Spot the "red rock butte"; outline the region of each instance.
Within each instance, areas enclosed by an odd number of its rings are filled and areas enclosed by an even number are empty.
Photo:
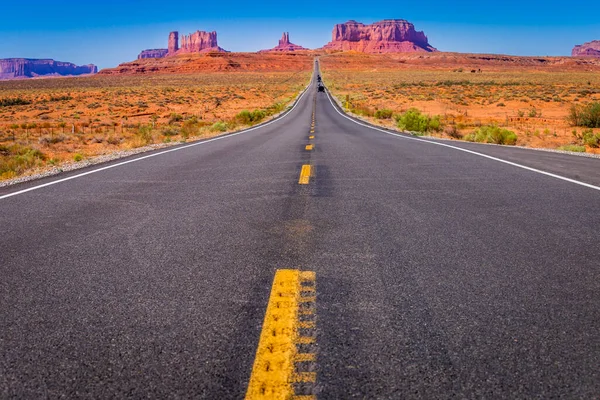
[[[600,40],[596,40],[584,44],[575,46],[572,51],[572,57],[595,57],[600,58]]]
[[[29,78],[38,77],[63,76],[77,76],[81,75],[94,74],[98,72],[97,67],[93,64],[78,66],[72,63],[57,61],[50,59],[35,59],[11,58],[9,59],[0,59],[0,80]]]
[[[179,40],[179,33],[175,31],[169,34],[168,47],[168,51],[167,56],[170,56],[182,54],[196,53],[219,52],[227,52],[227,51],[218,46],[217,37],[217,33],[214,31],[210,32],[198,31],[189,35],[184,35],[181,39],[181,44]]]
[[[429,44],[427,36],[422,32],[416,31],[413,24],[405,20],[397,19],[390,19],[381,21],[368,25],[354,21],[349,21],[345,23],[335,25],[332,34],[332,41],[323,47],[324,50],[333,50],[354,51],[368,53],[388,53],[411,52],[436,52],[437,50]]]
[[[258,51],[261,53],[264,52],[286,52],[303,51],[310,50],[304,47],[291,43],[289,37],[289,32],[284,32],[281,39],[279,41],[279,45],[271,49]]]

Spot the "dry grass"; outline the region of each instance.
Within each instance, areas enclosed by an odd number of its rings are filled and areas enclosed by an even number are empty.
[[[259,110],[255,115],[264,118],[283,110],[308,82],[310,75],[310,63],[305,70],[269,73],[251,72],[218,72],[170,75],[163,74],[147,75],[98,76],[83,78],[41,79],[0,82],[0,100],[7,100],[0,108],[0,179],[7,179],[29,172],[33,169],[106,153],[160,142],[181,141],[191,138],[212,136],[227,131],[241,128],[249,121],[235,117],[244,110]],[[21,153],[37,155],[34,160],[14,163]],[[24,104],[15,104],[14,99],[22,99]],[[253,119],[251,123],[260,122]]]
[[[398,114],[414,107],[427,114],[440,116],[443,124],[450,127],[451,135],[439,132],[439,136],[461,136],[473,133],[479,126],[494,125],[514,131],[518,137],[517,145],[552,148],[578,143],[573,131],[581,132],[583,128],[572,127],[567,118],[572,104],[584,104],[600,100],[600,74],[587,68],[570,65],[568,69],[561,70],[555,65],[545,70],[537,65],[535,69],[520,68],[512,63],[504,67],[496,63],[488,69],[480,64],[474,74],[472,65],[456,65],[456,60],[450,65],[441,62],[435,65],[399,63],[395,60],[382,56],[380,64],[373,61],[377,57],[348,54],[338,54],[320,58],[325,82],[333,93],[351,110],[383,125],[394,125],[394,119],[374,119],[376,111],[386,109]],[[587,148],[587,152],[597,152],[597,149]],[[360,69],[361,61],[365,65]]]

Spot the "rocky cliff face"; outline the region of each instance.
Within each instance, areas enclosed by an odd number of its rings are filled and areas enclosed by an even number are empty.
[[[284,32],[281,39],[279,41],[279,45],[271,49],[266,50],[262,50],[259,52],[291,52],[295,51],[310,50],[304,47],[291,43],[290,41],[288,32]]]
[[[88,74],[94,74],[98,72],[97,67],[92,64],[82,66],[78,66],[71,63],[56,61],[49,59],[33,59],[12,58],[8,59],[0,59],[0,80],[7,79],[13,79],[49,76],[74,76]]]
[[[179,32],[171,32],[169,36],[168,49],[167,57],[168,56],[183,54],[195,53],[218,52],[225,52],[227,51],[218,46],[217,38],[217,34],[215,31],[211,32],[198,31],[189,35],[185,35],[179,40]]]
[[[438,50],[429,45],[428,40],[424,33],[416,31],[413,24],[404,20],[385,20],[367,25],[354,21],[349,21],[343,24],[336,24],[332,33],[332,41],[323,47],[324,49],[333,50],[351,50],[368,53],[422,52],[433,52]]]
[[[595,40],[597,41],[592,41],[584,44],[575,46],[572,51],[572,57],[580,57],[589,56],[596,57],[600,58],[600,40]]]
[[[144,50],[138,55],[138,59],[155,58],[162,58],[166,56],[168,52],[168,49],[147,49],[149,50]]]

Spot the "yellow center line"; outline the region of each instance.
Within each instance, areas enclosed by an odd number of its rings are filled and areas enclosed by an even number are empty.
[[[301,171],[298,184],[309,184],[309,182],[311,174],[311,166],[309,165],[303,165]]]
[[[310,141],[311,140],[315,138],[315,137],[316,136],[312,135],[310,136],[309,137]]]
[[[297,270],[277,270],[273,282],[250,380],[245,400],[264,399],[317,399],[314,395],[295,396],[294,383],[316,383],[316,372],[297,372],[295,363],[316,362],[316,353],[299,353],[296,346],[300,344],[314,343],[316,338],[307,336],[299,337],[298,329],[314,328],[314,323],[310,326],[299,321],[303,301],[302,290],[305,283],[315,285],[315,272],[301,272]]]
[[[306,145],[305,150],[309,151],[313,150],[314,146],[313,144],[308,144],[310,145]]]

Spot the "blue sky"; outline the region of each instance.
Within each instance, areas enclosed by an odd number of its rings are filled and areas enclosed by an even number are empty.
[[[3,3],[0,18],[0,57],[50,58],[82,64],[93,63],[102,68],[115,66],[122,62],[133,60],[141,50],[149,48],[166,48],[168,32],[175,30],[185,34],[198,30],[217,30],[220,46],[231,51],[254,51],[275,46],[283,31],[289,31],[291,42],[311,48],[320,47],[330,40],[333,26],[351,19],[367,23],[389,18],[404,18],[415,24],[417,30],[425,31],[432,45],[442,51],[513,54],[518,55],[568,55],[574,45],[600,38],[600,2],[593,0],[564,2],[531,0],[493,2],[467,0],[416,2],[371,2],[348,0],[333,2],[311,0],[298,2],[268,1],[251,2],[243,1],[127,1],[104,0],[100,2],[70,1],[53,2],[32,0],[24,3],[12,1]]]

